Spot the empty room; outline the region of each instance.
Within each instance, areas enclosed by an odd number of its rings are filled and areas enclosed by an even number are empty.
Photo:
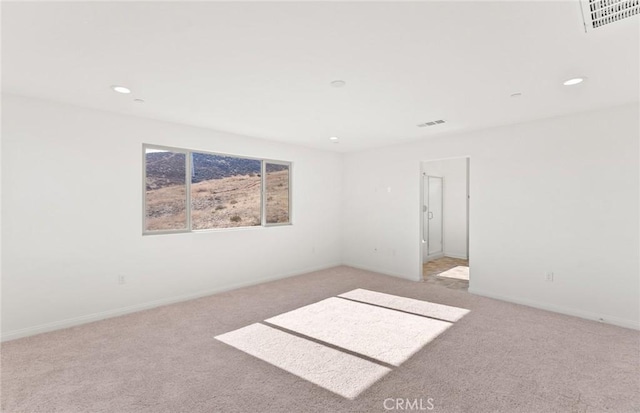
[[[1,290],[0,397],[2,413],[344,412],[640,412],[640,4],[638,0],[561,0],[557,1],[428,1],[358,2],[6,1],[1,2]]]

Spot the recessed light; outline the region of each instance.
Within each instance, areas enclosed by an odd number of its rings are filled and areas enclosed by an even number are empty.
[[[137,98],[137,99],[132,100],[137,103],[142,103],[146,102],[142,99]]]
[[[340,139],[338,138],[339,137],[333,136],[328,139],[331,141],[337,143],[337,141]]]
[[[344,87],[346,84],[346,82],[342,80],[335,80],[330,83],[332,87],[339,88]]]
[[[576,85],[581,83],[586,79],[579,77],[577,78],[573,78],[569,79],[562,83],[566,86]]]
[[[132,93],[130,92],[132,91],[128,88],[123,86],[115,85],[114,85],[110,87],[116,92],[126,94]]]

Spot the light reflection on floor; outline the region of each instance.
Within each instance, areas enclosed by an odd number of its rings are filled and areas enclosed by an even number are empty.
[[[216,339],[341,396],[352,399],[401,364],[447,329],[469,311],[464,309],[360,289],[358,289],[264,320],[268,325],[258,323],[217,336]]]
[[[456,279],[469,281],[469,267],[465,266],[458,266],[453,268],[436,275],[439,277],[451,278]]]

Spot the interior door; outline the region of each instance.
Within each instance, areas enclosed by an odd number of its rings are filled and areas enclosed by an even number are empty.
[[[438,254],[443,252],[443,178],[439,177],[427,176],[427,200],[426,211],[427,233],[427,243],[428,255]]]

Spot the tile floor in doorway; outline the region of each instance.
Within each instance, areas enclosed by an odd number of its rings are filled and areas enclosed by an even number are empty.
[[[467,290],[470,282],[463,280],[436,276],[439,274],[456,267],[461,266],[469,266],[468,260],[448,257],[443,257],[441,258],[435,259],[423,264],[423,280],[427,283],[437,284],[448,288],[462,290]]]

